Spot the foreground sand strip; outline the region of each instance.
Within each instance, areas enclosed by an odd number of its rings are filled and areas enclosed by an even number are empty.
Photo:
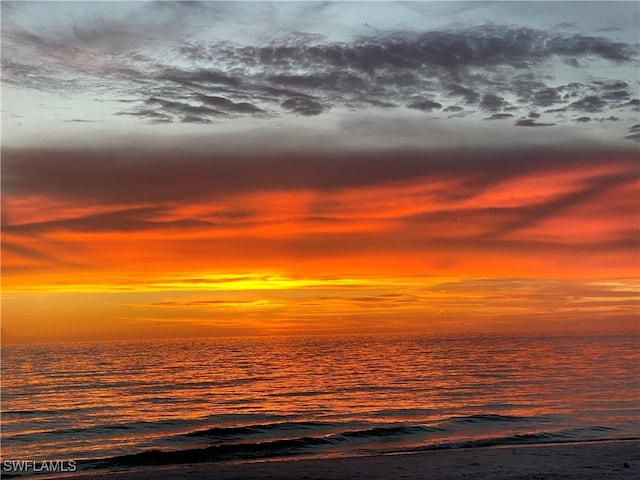
[[[159,480],[268,480],[390,480],[394,479],[415,480],[421,479],[438,480],[477,479],[510,480],[518,479],[533,480],[600,480],[627,479],[640,480],[640,440],[498,447],[431,451],[406,454],[311,460],[297,459],[274,461],[193,464],[167,467],[144,467],[118,472],[98,471],[91,473],[50,477],[78,480],[145,480],[153,478]]]

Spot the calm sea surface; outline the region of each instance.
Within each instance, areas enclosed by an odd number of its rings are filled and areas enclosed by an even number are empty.
[[[471,335],[443,336],[374,336],[206,339],[41,345],[5,345],[2,350],[2,460],[78,460],[79,468],[106,467],[300,456],[333,456],[458,447],[640,437],[640,343],[637,334],[625,335]]]

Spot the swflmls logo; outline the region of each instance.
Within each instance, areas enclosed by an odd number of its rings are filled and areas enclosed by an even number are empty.
[[[45,460],[41,461],[29,460],[5,460],[2,464],[2,470],[5,472],[27,472],[42,473],[75,472],[77,468],[75,460]]]

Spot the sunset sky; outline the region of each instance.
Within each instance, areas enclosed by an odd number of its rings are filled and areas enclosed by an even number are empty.
[[[639,115],[638,37],[640,10],[638,2],[275,2],[2,2],[2,341],[13,342],[282,334],[638,329],[640,260]]]

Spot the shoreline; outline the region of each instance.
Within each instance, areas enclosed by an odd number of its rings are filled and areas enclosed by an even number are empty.
[[[128,469],[84,471],[71,474],[19,476],[13,478],[61,479],[70,480],[144,480],[150,478],[165,480],[187,479],[192,480],[344,480],[351,479],[386,480],[395,478],[409,480],[427,479],[432,480],[483,478],[498,480],[530,479],[535,480],[557,479],[586,480],[640,479],[640,439],[622,440],[582,441],[547,444],[530,444],[419,451],[366,456],[312,459],[296,458],[188,464],[153,467],[136,467]]]

